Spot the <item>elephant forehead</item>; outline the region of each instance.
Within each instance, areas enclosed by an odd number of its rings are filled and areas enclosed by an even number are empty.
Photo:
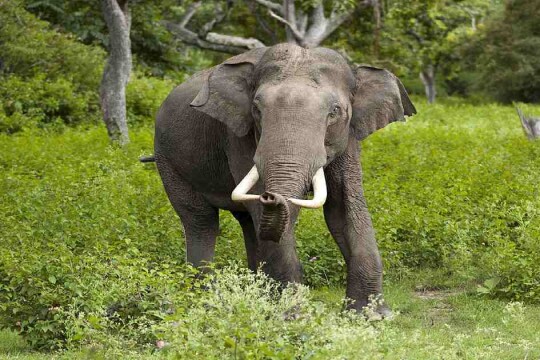
[[[257,74],[257,79],[261,82],[280,82],[295,77],[301,78],[308,81],[309,86],[320,87],[325,81],[336,82],[343,79],[345,83],[349,82],[348,75],[352,78],[349,67],[343,59],[335,59],[341,56],[328,48],[326,52],[322,52],[318,49],[314,50],[310,50],[291,44],[280,44],[268,49],[256,70]]]

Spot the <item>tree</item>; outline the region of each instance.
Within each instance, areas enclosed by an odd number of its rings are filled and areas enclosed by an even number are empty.
[[[123,145],[129,142],[126,112],[126,88],[130,75],[132,66],[130,36],[130,31],[131,21],[128,6],[128,0],[102,0],[102,8],[106,24],[109,31],[109,56],[107,60],[103,74],[100,90],[100,97],[104,120],[110,139]]]
[[[244,0],[252,15],[256,17],[259,25],[264,32],[270,35],[273,43],[279,42],[279,38],[275,34],[280,31],[270,25],[271,21],[277,22],[285,31],[286,41],[308,48],[318,46],[343,23],[353,13],[357,2],[350,0],[338,2],[334,1],[326,2],[320,0],[304,1],[285,0],[281,3],[268,0]],[[241,53],[249,49],[265,46],[264,42],[257,38],[224,34],[211,31],[225,20],[233,2],[209,1],[194,1],[187,7],[179,21],[167,21],[167,27],[182,42],[204,49],[234,54]],[[188,26],[198,11],[214,7],[214,16],[200,27],[198,31],[190,30]],[[266,10],[266,14],[262,15],[259,10],[262,8]],[[372,1],[364,1],[363,4],[368,4]]]
[[[507,103],[514,101],[531,102],[540,102],[540,1],[520,0],[506,1],[501,12],[496,13],[485,22],[485,26],[479,30],[479,35],[476,41],[470,44],[467,55],[469,61],[480,74],[477,88],[492,96],[499,101]]]
[[[540,117],[534,117],[529,115],[525,115],[520,108],[516,106],[517,113],[521,121],[523,129],[526,135],[530,140],[539,139],[540,137]]]
[[[385,22],[385,30],[390,51],[394,57],[406,62],[408,67],[418,72],[425,89],[426,96],[429,103],[435,102],[437,92],[436,83],[436,76],[442,66],[447,66],[444,62],[450,60],[459,43],[455,41],[456,35],[462,28],[467,27],[475,31],[477,22],[487,11],[492,1],[488,0],[459,1],[453,0],[396,0],[391,2]]]

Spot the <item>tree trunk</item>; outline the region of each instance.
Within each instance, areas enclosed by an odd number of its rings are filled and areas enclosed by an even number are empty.
[[[380,35],[382,26],[381,11],[381,4],[379,0],[373,0],[372,3],[373,9],[373,13],[375,24],[373,34],[374,38],[373,43],[373,49],[375,58],[379,59],[380,53]]]
[[[531,140],[540,139],[540,117],[533,117],[528,115],[524,115],[522,111],[517,106],[516,108],[517,112],[522,124],[523,129],[527,137]]]
[[[126,86],[130,76],[132,64],[130,38],[130,27],[131,23],[130,14],[128,8],[128,0],[102,0],[102,8],[104,16],[109,32],[109,56],[106,63],[100,89],[100,97],[104,120],[110,139],[123,145],[129,142],[126,112]]]
[[[427,65],[420,73],[420,77],[424,86],[427,99],[430,104],[435,102],[436,94],[435,72],[434,65]]]

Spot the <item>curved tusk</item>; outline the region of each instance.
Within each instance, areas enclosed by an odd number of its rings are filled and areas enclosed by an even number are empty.
[[[325,178],[322,166],[315,174],[312,181],[313,189],[314,194],[313,199],[309,200],[290,198],[289,201],[294,204],[303,207],[315,209],[321,207],[325,203],[327,196],[327,190]]]
[[[230,198],[234,201],[241,201],[258,200],[261,195],[246,194],[257,182],[259,178],[259,174],[255,165],[254,165],[248,173],[236,187],[233,191]]]

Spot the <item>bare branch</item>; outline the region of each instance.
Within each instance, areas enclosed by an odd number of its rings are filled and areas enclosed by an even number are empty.
[[[268,8],[268,9],[277,11],[282,14],[284,13],[284,10],[282,5],[274,3],[273,1],[265,0],[254,0],[255,2]]]
[[[297,18],[298,18],[296,23],[298,29],[301,34],[305,35],[307,29],[308,23],[308,15],[302,12]]]
[[[212,43],[225,45],[239,47],[244,47],[248,49],[260,48],[266,46],[262,42],[257,39],[253,38],[246,38],[235,36],[229,35],[225,35],[211,32],[206,36],[206,40]]]
[[[278,42],[278,38],[275,30],[271,28],[267,21],[263,18],[257,8],[256,2],[252,1],[247,1],[247,5],[251,13],[255,18],[257,22],[257,24],[261,26],[262,29],[269,37],[270,35],[272,43],[276,43]]]
[[[323,36],[325,32],[327,25],[327,20],[324,14],[324,7],[321,1],[312,11],[310,15],[310,25],[306,33],[305,42],[308,47],[317,47],[324,38]]]
[[[179,25],[171,22],[165,22],[167,29],[179,40],[186,44],[195,46],[204,49],[233,54],[240,54],[246,51],[248,49],[246,47],[234,46],[226,44],[216,43],[210,41],[206,39],[200,38],[197,34],[186,28],[178,26]]]
[[[312,11],[310,14],[310,25],[306,33],[304,41],[304,45],[308,47],[314,47],[318,46],[333,32],[349,18],[355,9],[353,8],[347,11],[341,12],[332,11],[331,15],[327,18],[324,13],[324,7],[321,1]]]
[[[175,23],[168,21],[163,21],[166,27],[176,38],[184,43],[204,49],[234,54],[239,54],[251,49],[265,46],[262,42],[257,39],[251,38],[244,38],[236,36],[232,36],[210,32],[212,29],[226,17],[226,13],[220,7],[216,8],[214,19],[206,23],[197,33],[185,27],[200,7],[203,1],[199,1],[192,4],[186,11],[179,23]]]
[[[351,10],[347,12],[337,13],[333,13],[329,20],[328,20],[326,29],[324,33],[324,38],[326,38],[340,26],[351,16],[354,11],[354,9]]]
[[[517,112],[522,124],[523,129],[529,140],[533,140],[539,138],[540,138],[540,118],[536,118],[528,115],[524,115],[520,108],[516,107]]]
[[[283,0],[283,17],[288,23],[293,24],[295,29],[297,29],[296,24],[297,24],[295,4],[295,0]],[[286,26],[286,34],[288,42],[301,42],[298,37],[290,26]],[[302,36],[303,39],[303,33]]]
[[[178,24],[178,26],[183,27],[187,25],[198,9],[202,4],[202,1],[198,1],[191,4],[186,11],[184,15]]]
[[[303,40],[303,35],[297,30],[296,25],[288,21],[276,14],[271,10],[269,10],[269,14],[274,18],[279,21],[288,26],[288,28],[293,34],[297,41],[301,42],[302,44]]]
[[[215,9],[215,17],[211,20],[203,25],[199,31],[198,32],[199,36],[203,38],[212,30],[215,26],[223,21],[227,15],[227,12],[223,11],[223,10],[219,4],[218,4]]]

